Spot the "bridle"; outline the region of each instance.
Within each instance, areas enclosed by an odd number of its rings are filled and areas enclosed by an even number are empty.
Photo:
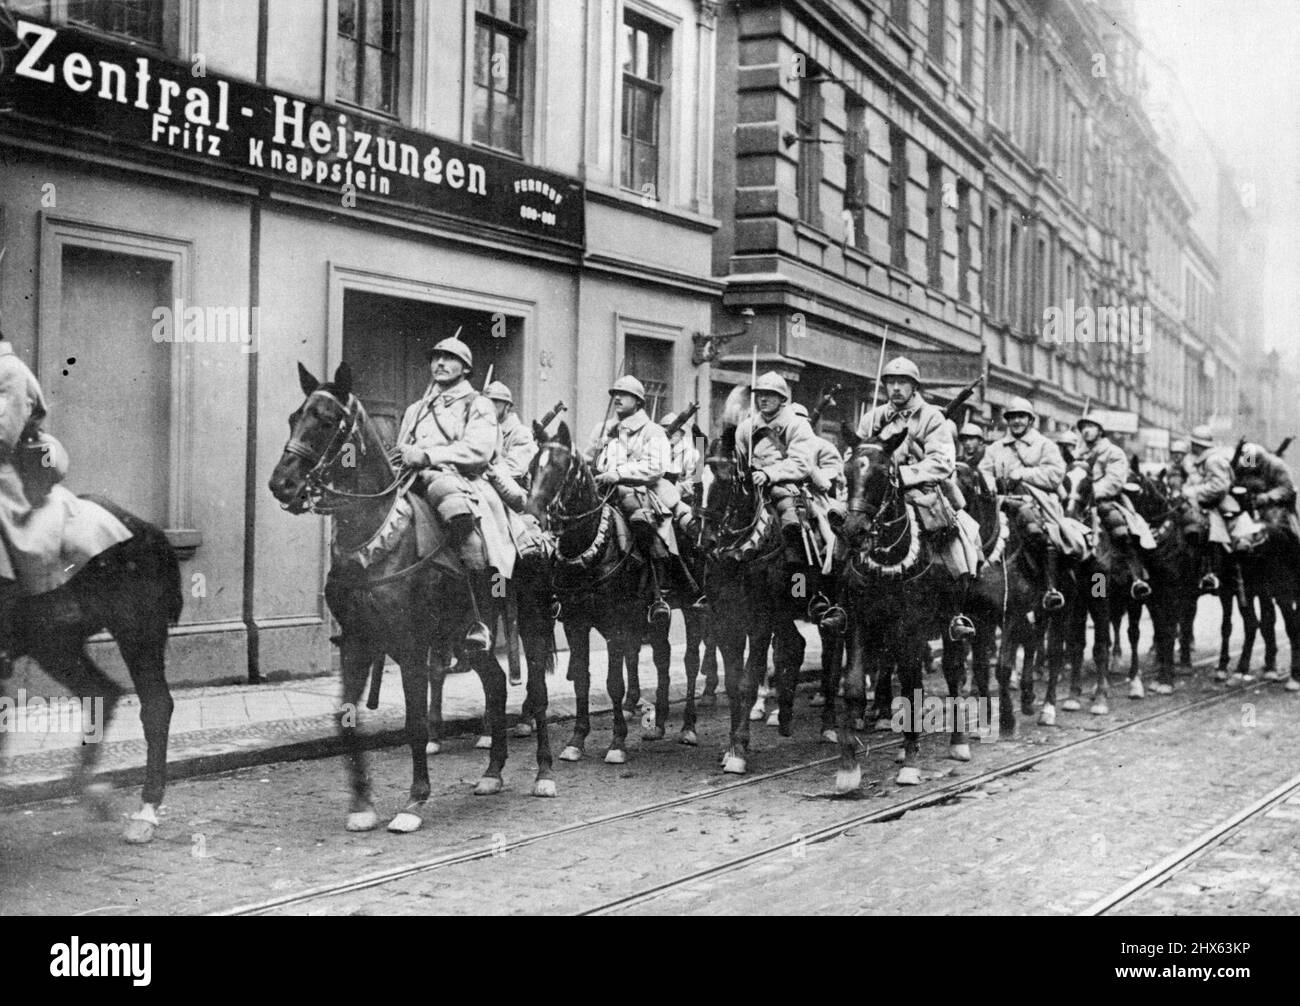
[[[566,510],[564,503],[565,496],[572,493],[582,473],[583,466],[575,451],[570,447],[558,441],[548,441],[541,446],[536,457],[540,459],[543,453],[556,452],[566,456],[564,475],[554,496],[547,506],[546,511],[548,522],[561,529],[597,514],[610,502],[614,493],[613,486],[602,498],[597,491],[598,502],[591,509],[572,514]],[[536,484],[535,476],[532,483]]]
[[[861,513],[867,515],[868,523],[861,533],[864,547],[858,550],[871,568],[884,568],[878,559],[873,558],[872,553],[890,554],[909,533],[911,519],[906,506],[901,507],[899,516],[890,520],[883,517],[890,507],[901,499],[902,490],[897,467],[891,460],[886,468],[888,485],[880,502],[874,506],[860,500],[850,499],[848,505],[848,513]],[[900,525],[902,530],[887,544],[883,546],[880,542],[884,529]],[[863,445],[855,451],[854,462],[859,462],[859,451],[878,449],[875,445]]]
[[[284,449],[284,453],[300,458],[311,466],[303,477],[303,485],[296,499],[304,500],[306,512],[319,515],[333,515],[361,501],[379,499],[389,496],[410,483],[415,477],[415,471],[398,469],[390,485],[376,493],[356,493],[333,488],[328,482],[328,474],[337,464],[348,445],[355,443],[356,450],[363,455],[366,451],[364,439],[357,440],[357,435],[367,417],[362,402],[354,394],[348,393],[346,404],[328,390],[318,389],[310,393],[298,413],[303,413],[314,398],[326,399],[344,412],[325,447],[319,451],[304,440],[294,431]],[[292,503],[281,503],[281,509],[289,509]]]

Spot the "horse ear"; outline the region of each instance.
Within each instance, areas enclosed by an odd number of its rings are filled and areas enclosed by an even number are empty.
[[[1162,467],[1158,474],[1157,479],[1158,481],[1162,481],[1166,478],[1168,471],[1167,467]]]
[[[343,398],[351,394],[352,384],[352,373],[349,365],[345,360],[337,366],[332,383]]]
[[[720,456],[728,458],[733,457],[735,453],[736,437],[736,427],[729,424],[724,429],[720,438]]]
[[[565,422],[561,421],[558,428],[556,439],[565,449],[572,447],[572,440],[570,430]]]
[[[300,385],[304,395],[309,396],[319,387],[320,382],[299,362],[298,365],[298,370]]]
[[[841,436],[847,448],[854,450],[859,446],[861,439],[851,425],[846,421],[842,421],[840,425],[840,430]]]
[[[902,444],[908,435],[908,430],[903,428],[891,435],[885,440],[879,441],[886,454],[892,456]]]
[[[540,444],[545,442],[547,438],[546,430],[535,418],[532,422],[532,430],[535,441]]]

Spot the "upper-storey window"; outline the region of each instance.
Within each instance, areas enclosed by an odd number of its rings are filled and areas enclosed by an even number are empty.
[[[165,49],[174,47],[176,36],[177,0],[65,0],[66,19],[70,24],[121,37],[156,48]],[[41,15],[50,15],[52,6],[57,11],[57,4],[18,4],[16,8],[30,10]]]
[[[524,132],[525,70],[529,10],[526,0],[476,0],[473,134],[475,142],[519,155],[523,154]]]
[[[902,28],[907,29],[910,25],[910,0],[892,0],[891,5],[891,16]]]
[[[929,55],[940,67],[944,66],[946,44],[946,13],[944,0],[930,0],[928,15],[927,46]]]
[[[346,102],[392,115],[397,114],[401,35],[399,0],[338,0],[338,23],[337,98]]]
[[[659,198],[661,111],[665,95],[666,65],[671,34],[665,27],[627,11],[624,21],[621,182],[623,186],[637,190],[655,199]]]
[[[798,141],[798,159],[796,167],[796,183],[799,219],[817,227],[822,227],[820,196],[823,173],[821,138],[821,126],[824,110],[820,82],[816,79],[818,71],[813,67],[806,76],[800,78],[795,122]]]

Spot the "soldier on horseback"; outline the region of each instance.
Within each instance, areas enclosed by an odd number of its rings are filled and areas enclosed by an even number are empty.
[[[60,484],[69,469],[67,453],[59,441],[39,428],[48,410],[39,384],[31,370],[17,357],[11,344],[0,334],[0,679],[11,674],[11,654],[18,642],[14,611],[22,597],[47,593],[67,583],[84,564],[113,545],[126,541],[132,536],[123,523],[97,503],[77,497]]]
[[[692,541],[698,532],[693,508],[698,498],[699,483],[694,480],[700,461],[700,455],[684,423],[669,435],[670,455],[664,476],[678,491],[678,500],[674,508],[674,522],[678,531]],[[677,413],[670,412],[661,417],[660,424],[666,432],[672,428],[679,418]]]
[[[955,449],[949,422],[940,409],[923,398],[917,365],[905,357],[896,357],[883,368],[881,376],[888,402],[864,415],[856,433],[861,440],[885,440],[904,429],[907,434],[894,455],[906,500],[920,513],[922,532],[930,538],[934,550],[964,593],[973,581],[982,560],[977,523],[964,512],[965,500],[955,480]],[[960,611],[950,621],[949,634],[954,640],[974,634],[974,624]]]
[[[1297,494],[1289,467],[1280,457],[1269,452],[1258,444],[1248,442],[1242,445],[1234,471],[1237,484],[1246,491],[1239,501],[1245,509],[1254,511],[1263,523],[1279,531],[1284,532],[1294,549],[1300,549],[1300,522],[1295,509]]]
[[[982,427],[972,422],[967,422],[959,428],[957,437],[958,453],[958,460],[979,471],[987,449]]]
[[[1093,498],[1100,523],[1112,542],[1124,552],[1128,561],[1133,582],[1130,591],[1135,598],[1149,595],[1149,587],[1139,550],[1155,548],[1155,543],[1148,524],[1136,511],[1124,493],[1129,477],[1129,461],[1123,450],[1106,437],[1103,425],[1092,415],[1086,414],[1075,423],[1083,441],[1083,451],[1077,462],[1085,468],[1092,485]]]
[[[588,456],[598,474],[595,479],[598,490],[613,491],[615,502],[626,517],[636,543],[651,564],[656,596],[651,615],[669,615],[663,596],[665,582],[669,580],[668,555],[677,559],[676,570],[698,607],[705,605],[700,590],[680,556],[672,522],[664,519],[676,513],[681,493],[664,475],[670,470],[672,449],[662,427],[651,420],[645,410],[645,388],[637,377],[621,376],[608,391],[616,418],[596,429]],[[688,536],[695,535],[695,517],[689,512],[681,527]]]
[[[1065,473],[1065,465],[1057,446],[1036,428],[1036,415],[1030,402],[1022,397],[1015,397],[1003,412],[1009,430],[1003,438],[993,443],[980,466],[981,471],[993,480],[999,495],[1017,497],[1013,512],[1024,540],[1041,557],[1046,588],[1042,601],[1045,610],[1056,610],[1064,606],[1064,596],[1057,587],[1061,549],[1059,541],[1050,538],[1045,526],[1059,527],[1063,515],[1057,493]]]
[[[1168,491],[1179,495],[1187,480],[1189,466],[1186,459],[1189,449],[1188,441],[1181,439],[1171,441],[1169,448],[1170,463],[1165,473],[1164,479],[1165,485]]]
[[[504,509],[495,493],[486,492],[485,475],[499,448],[500,436],[494,404],[475,390],[468,379],[473,367],[472,351],[455,336],[437,342],[430,356],[431,383],[424,396],[405,411],[398,438],[402,464],[418,473],[412,489],[425,498],[446,531],[465,571],[480,619],[467,632],[466,643],[479,650],[487,647],[490,634],[480,615],[491,594],[490,566],[508,580],[513,570],[514,554]]]
[[[1072,465],[1079,448],[1079,440],[1077,432],[1069,427],[1065,427],[1055,431],[1050,439],[1056,444],[1066,467]]]
[[[1187,477],[1182,492],[1189,504],[1185,532],[1187,539],[1200,556],[1205,570],[1198,583],[1198,592],[1211,593],[1219,591],[1223,556],[1231,543],[1228,527],[1240,512],[1240,506],[1230,493],[1233,480],[1231,453],[1228,448],[1214,445],[1212,432],[1209,426],[1202,424],[1193,429],[1190,440],[1190,457],[1186,459]]]
[[[485,479],[491,485],[507,508],[511,532],[521,561],[545,552],[546,541],[536,518],[526,512],[528,472],[538,449],[532,430],[518,417],[509,386],[494,380],[485,387],[484,394],[494,406],[501,435],[501,446],[485,473]]]

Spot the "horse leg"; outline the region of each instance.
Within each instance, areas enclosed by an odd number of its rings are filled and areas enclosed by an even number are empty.
[[[953,641],[945,638],[943,643],[942,666],[951,706],[955,711],[962,700],[961,692],[963,688],[966,670],[964,656],[966,645],[964,641]],[[950,737],[949,758],[963,762],[972,760],[969,739],[965,728],[965,714],[960,717],[954,717]]]
[[[509,683],[514,686],[523,682],[519,625],[518,621],[518,597],[516,584],[514,580],[505,582],[505,594],[501,610],[506,642]]]
[[[522,635],[527,672],[525,705],[527,709],[526,716],[531,718],[536,740],[537,771],[533,791],[535,797],[555,797],[556,791],[548,722],[548,688],[546,679],[552,668],[553,628],[547,620],[545,626],[546,632],[538,631],[540,627],[532,625],[530,620],[529,629]]]
[[[1220,632],[1221,644],[1217,668],[1214,676],[1215,680],[1226,680],[1230,658],[1229,645],[1232,629],[1233,606],[1236,602],[1234,592],[1226,587],[1218,593],[1222,611],[1221,617]]]
[[[699,742],[696,731],[697,717],[695,691],[700,669],[700,647],[703,641],[702,620],[701,613],[687,609],[684,613],[686,644],[684,663],[686,676],[686,699],[683,714],[683,725],[678,737],[679,743],[694,746]]]
[[[429,695],[428,710],[428,741],[426,747],[426,753],[432,755],[440,752],[444,738],[444,724],[442,712],[444,685],[448,666],[438,646],[431,646],[428,650],[426,658],[426,668]]]
[[[506,725],[506,705],[507,689],[506,674],[492,651],[488,650],[474,655],[472,665],[479,677],[484,690],[485,706],[484,726],[491,739],[488,766],[474,789],[474,795],[493,795],[501,792],[503,788],[502,772],[508,756]]]
[[[724,758],[723,771],[730,774],[744,774],[747,770],[751,713],[757,700],[759,685],[766,672],[770,630],[750,633],[746,640],[747,650],[742,667],[738,668],[738,698],[742,714],[738,717],[733,714],[733,729],[730,746]],[[728,692],[731,696],[732,668],[729,664],[726,668]]]
[[[412,781],[406,806],[389,822],[389,832],[405,834],[419,830],[422,826],[422,811],[430,795],[427,748],[429,737],[427,649],[414,644],[400,648],[398,657],[405,705],[405,729],[412,760]]]
[[[795,693],[806,653],[806,644],[793,619],[784,623],[777,635],[778,644],[777,651],[781,659],[777,677],[779,714],[778,721],[778,734],[786,738],[792,735],[792,721]]]
[[[1107,597],[1093,598],[1089,597],[1094,629],[1093,662],[1097,678],[1093,694],[1093,701],[1088,712],[1094,715],[1106,715],[1109,711],[1108,703],[1109,689],[1110,656],[1111,650],[1109,635],[1110,626],[1108,601]],[[1116,603],[1123,604],[1117,597]]]
[[[719,650],[713,626],[713,618],[711,613],[701,613],[702,630],[704,651],[700,669],[704,676],[704,688],[701,700],[715,703],[718,684],[718,674]]]
[[[866,752],[866,741],[859,741],[852,728],[853,718],[867,703],[866,659],[862,629],[859,621],[851,616],[850,633],[843,673],[843,699],[839,707],[838,720],[838,733],[839,759],[835,781],[835,794],[842,796],[857,793],[861,785],[862,770],[858,757],[859,744]],[[833,682],[828,695],[828,705],[836,689]]]
[[[604,759],[607,764],[623,764],[627,761],[626,748],[627,726],[624,701],[624,661],[628,651],[635,647],[639,652],[641,628],[639,618],[633,621],[633,627],[629,630],[621,626],[615,629],[608,638],[607,693],[611,701],[613,716],[613,729],[611,742]]]
[[[639,658],[643,638],[642,621],[635,621],[635,628],[626,633],[626,640],[624,644],[624,659],[626,663],[626,688],[624,694],[623,707],[625,711],[634,713],[639,711],[642,699],[639,678]],[[623,670],[619,669],[620,684],[623,680]]]
[[[919,726],[923,718],[924,704],[924,652],[923,643],[909,644],[904,639],[895,639],[890,649],[898,669],[900,690],[903,696],[904,710],[911,710],[904,728],[904,743],[901,755],[902,764],[896,778],[897,784],[901,786],[917,785],[920,781],[919,756]]]
[[[565,633],[569,648],[568,675],[573,683],[575,695],[575,717],[573,730],[570,739],[559,755],[560,760],[577,761],[582,758],[590,728],[589,698],[590,694],[590,626],[565,624]]]
[[[376,654],[367,641],[344,630],[340,648],[340,661],[342,681],[341,698],[337,721],[344,748],[351,799],[346,825],[347,831],[369,831],[375,829],[379,822],[373,805],[365,758],[359,739],[359,713],[363,691]]]
[[[1127,609],[1128,627],[1127,633],[1130,649],[1130,663],[1129,676],[1130,680],[1140,680],[1140,660],[1139,656],[1141,625],[1141,618],[1143,607],[1143,601],[1129,599],[1126,605]]]
[[[838,742],[838,736],[836,732],[836,698],[844,656],[844,641],[842,633],[830,633],[822,632],[823,647],[822,652],[821,696],[822,700],[821,727],[821,738],[823,742],[834,744]]]
[[[1252,586],[1248,587],[1243,580],[1242,591],[1238,598],[1240,611],[1243,622],[1243,643],[1235,674],[1243,677],[1249,674],[1253,653],[1254,642],[1259,630],[1259,620],[1255,612],[1255,594]]]
[[[1264,645],[1264,673],[1267,678],[1276,674],[1277,653],[1276,615],[1274,599],[1266,593],[1260,597],[1260,632]]]
[[[118,638],[119,648],[126,663],[140,702],[140,716],[146,743],[146,775],[141,797],[141,807],[128,823],[125,835],[127,841],[137,844],[149,841],[157,824],[156,808],[163,803],[166,781],[166,764],[170,725],[174,704],[165,676],[165,653],[167,642],[167,624],[162,621],[138,634],[123,632]]]
[[[665,625],[662,629],[652,629],[651,642],[652,659],[656,670],[656,690],[653,725],[643,732],[642,739],[646,741],[660,740],[665,736],[669,718],[669,697],[671,681],[670,673],[671,648],[668,636],[668,629]]]

